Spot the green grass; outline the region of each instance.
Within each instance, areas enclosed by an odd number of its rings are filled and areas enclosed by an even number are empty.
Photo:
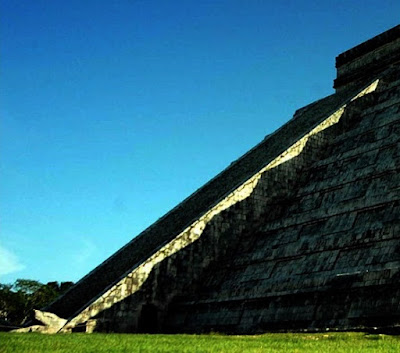
[[[0,333],[0,353],[7,352],[41,353],[45,352],[70,353],[76,353],[91,352],[95,353],[134,352],[148,353],[171,352],[187,353],[198,352],[227,352],[232,353],[253,352],[281,352],[312,353],[317,352],[328,353],[380,352],[385,353],[400,352],[400,337],[384,335],[371,335],[363,333],[276,334],[269,334],[249,336],[201,335],[160,335],[118,334],[68,334],[46,335],[34,333]]]

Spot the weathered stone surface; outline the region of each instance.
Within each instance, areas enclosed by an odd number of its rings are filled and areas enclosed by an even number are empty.
[[[298,110],[291,121],[272,134],[94,270],[46,309],[66,319],[60,331],[175,332],[205,332],[213,330],[234,333],[250,333],[270,330],[339,329],[374,327],[394,327],[400,324],[399,286],[400,266],[400,173],[400,68],[398,62],[400,31],[398,27],[338,57],[338,82],[342,82],[338,93]],[[383,60],[379,66],[374,58]]]
[[[325,133],[326,144],[319,160],[302,170],[304,181],[300,181],[296,190],[286,199],[274,206],[284,209],[278,216],[271,215],[267,206],[265,215],[238,241],[241,245],[230,257],[220,261],[210,272],[206,282],[192,298],[177,300],[170,308],[170,317],[166,320],[172,331],[197,331],[199,326],[205,331],[218,330],[238,333],[285,329],[312,329],[337,328],[342,329],[398,325],[400,321],[399,303],[396,298],[400,289],[396,282],[399,275],[400,258],[398,252],[400,241],[397,232],[399,224],[400,179],[399,175],[400,149],[400,114],[387,114],[388,109],[400,110],[398,101],[381,111],[381,103],[386,96],[400,96],[400,75],[393,74],[382,77],[376,91],[369,97],[352,103],[357,108],[360,104],[363,109],[350,109],[348,115],[345,111],[340,123]],[[200,325],[195,321],[200,317],[202,321]],[[394,78],[397,86],[393,86]]]
[[[29,333],[34,332],[45,333],[46,327],[42,325],[33,325],[13,330],[9,331],[11,332],[18,333]],[[54,331],[53,333],[55,333]]]
[[[79,312],[88,303],[114,283],[122,278],[134,268],[146,261],[158,249],[162,247],[172,240],[227,196],[293,145],[334,112],[353,98],[355,94],[353,90],[330,96],[304,108],[295,114],[294,118],[276,132],[270,135],[263,141],[243,156],[171,211],[135,238],[129,243],[83,278],[70,290],[44,310],[56,313],[58,316],[68,318]]]
[[[346,88],[353,87],[361,84],[367,80],[373,75],[377,75],[383,72],[389,65],[400,61],[400,25],[399,25],[351,49],[341,54],[336,58],[337,76],[334,82],[334,87],[338,92]]]
[[[32,325],[28,327],[13,330],[13,332],[18,332],[22,333],[27,332],[31,332],[50,333],[48,334],[56,333],[66,324],[67,320],[60,318],[56,315],[52,313],[38,310],[34,310],[35,319],[39,321],[44,325]]]

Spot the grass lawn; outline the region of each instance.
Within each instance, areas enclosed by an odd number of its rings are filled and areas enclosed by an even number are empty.
[[[150,335],[128,334],[68,334],[46,335],[34,333],[0,333],[0,353],[9,352],[40,353],[47,352],[72,353],[91,352],[95,353],[110,352],[139,352],[143,353],[174,352],[190,353],[195,352],[227,352],[231,353],[254,352],[281,352],[312,353],[316,352],[327,353],[381,352],[383,353],[400,352],[400,336],[375,335],[360,333],[278,334],[269,334],[249,336],[203,335]]]

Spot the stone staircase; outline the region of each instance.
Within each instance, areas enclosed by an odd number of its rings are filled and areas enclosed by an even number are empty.
[[[211,267],[203,278],[203,284],[195,295],[185,298],[177,298],[170,308],[170,316],[167,320],[170,331],[222,331],[234,333],[289,329],[320,329],[332,327],[343,329],[366,328],[372,323],[376,326],[400,324],[399,294],[400,258],[400,175],[400,71],[395,68],[382,79],[376,91],[349,104],[340,122],[317,137],[325,141],[324,145],[310,143],[307,151],[317,149],[318,160],[296,171],[296,180],[284,197],[265,202],[262,216],[241,234],[236,249]]]
[[[336,61],[338,76],[334,83],[336,93],[298,110],[290,121],[258,144],[81,279],[75,286],[44,309],[50,318],[58,318],[57,325],[46,323],[39,330],[46,332],[96,331],[129,332],[204,332],[252,333],[283,330],[370,329],[376,327],[393,330],[400,326],[400,176],[400,25],[339,55]]]

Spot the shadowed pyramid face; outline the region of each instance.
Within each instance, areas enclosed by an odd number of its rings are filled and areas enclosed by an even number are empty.
[[[398,176],[400,128],[400,70],[397,65],[400,43],[400,30],[399,26],[337,57],[338,77],[335,83],[337,93],[299,110],[294,119],[264,140],[86,276],[45,310],[68,320],[62,330],[69,331],[84,327],[88,330],[130,332],[141,331],[192,332],[223,331],[233,333],[251,333],[271,330],[376,327],[399,325],[397,277],[400,273],[399,242],[397,238],[400,193]]]

